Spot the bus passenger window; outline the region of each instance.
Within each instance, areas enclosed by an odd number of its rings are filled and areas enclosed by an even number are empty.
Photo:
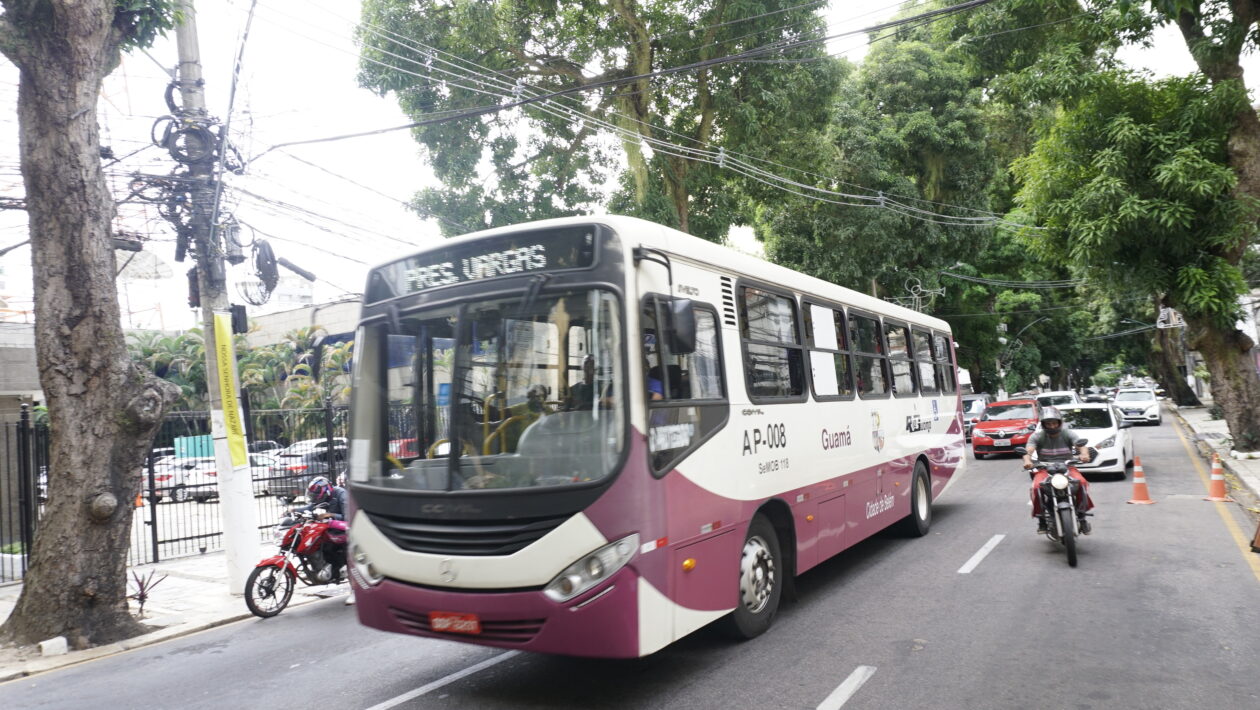
[[[747,386],[751,398],[801,398],[804,394],[804,362],[797,325],[795,304],[792,298],[744,286],[740,292],[739,306],[745,354],[744,363]]]
[[[913,394],[916,390],[909,347],[909,341],[908,328],[903,325],[885,321],[884,328],[888,346],[889,362],[892,373],[893,391],[894,395],[905,396]]]
[[[926,394],[936,394],[939,390],[933,360],[932,339],[929,333],[915,329],[912,331],[913,345],[913,353],[919,382],[922,392]]]
[[[955,373],[952,356],[953,349],[951,340],[947,335],[936,333],[934,337],[935,347],[933,357],[940,384],[941,392],[952,393],[956,391]]]
[[[806,341],[810,349],[810,363],[815,397],[822,399],[829,398],[852,397],[854,392],[852,367],[848,350],[848,337],[843,311],[809,303],[804,310]]]
[[[883,344],[878,321],[871,317],[860,315],[850,312],[849,317],[850,341],[854,350],[854,361],[858,395],[864,397],[878,397],[887,395],[890,390],[890,384]]]

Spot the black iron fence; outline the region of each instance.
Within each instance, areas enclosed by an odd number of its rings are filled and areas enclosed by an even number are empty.
[[[218,503],[217,468],[210,439],[210,424],[208,412],[178,412],[168,415],[155,438],[152,453],[137,474],[143,482],[135,504],[128,564],[150,563],[173,557],[204,553],[221,547],[223,530]],[[348,445],[348,408],[341,405],[299,410],[261,410],[246,413],[249,447],[249,467],[258,510],[260,538],[266,540],[283,512],[294,502],[301,502],[310,479],[321,474],[333,479],[345,474]],[[49,466],[49,427],[33,418],[25,405],[18,421],[0,423],[0,584],[21,580],[47,497],[49,476],[57,475]]]

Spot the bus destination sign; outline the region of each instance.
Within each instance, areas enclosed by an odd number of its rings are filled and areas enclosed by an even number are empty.
[[[449,285],[536,272],[590,267],[594,261],[595,229],[589,226],[503,235],[445,248],[436,249],[381,267],[372,273],[366,299],[369,303]]]

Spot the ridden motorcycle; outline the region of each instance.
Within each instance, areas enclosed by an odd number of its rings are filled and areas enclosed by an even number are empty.
[[[313,511],[292,511],[285,516],[276,527],[276,537],[279,541],[280,553],[260,561],[247,579],[245,587],[245,601],[250,611],[258,617],[268,618],[278,614],[289,604],[298,579],[308,586],[340,582],[340,575],[334,579],[334,566],[328,557],[333,545],[345,547],[347,540],[347,522],[330,518],[318,519],[317,515],[322,509]]]
[[[1069,566],[1075,567],[1077,563],[1076,540],[1083,533],[1089,533],[1089,523],[1084,519],[1088,514],[1079,512],[1086,492],[1079,479],[1069,475],[1081,461],[1073,459],[1067,461],[1035,462],[1029,474],[1036,480],[1038,472],[1043,471],[1048,474],[1039,482],[1034,483],[1040,504],[1040,514],[1045,523],[1044,533],[1050,539],[1064,546]]]

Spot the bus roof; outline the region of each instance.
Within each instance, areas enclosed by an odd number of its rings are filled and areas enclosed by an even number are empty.
[[[528,229],[593,224],[602,224],[614,230],[624,240],[665,251],[674,256],[709,269],[730,272],[760,281],[781,284],[790,290],[812,294],[862,310],[872,311],[919,325],[946,331],[950,330],[949,324],[943,320],[770,262],[641,218],[616,215],[588,215],[535,221],[488,229],[455,237],[415,251],[422,252],[430,248],[443,248],[496,235]],[[396,256],[373,267],[372,271],[399,260]]]

